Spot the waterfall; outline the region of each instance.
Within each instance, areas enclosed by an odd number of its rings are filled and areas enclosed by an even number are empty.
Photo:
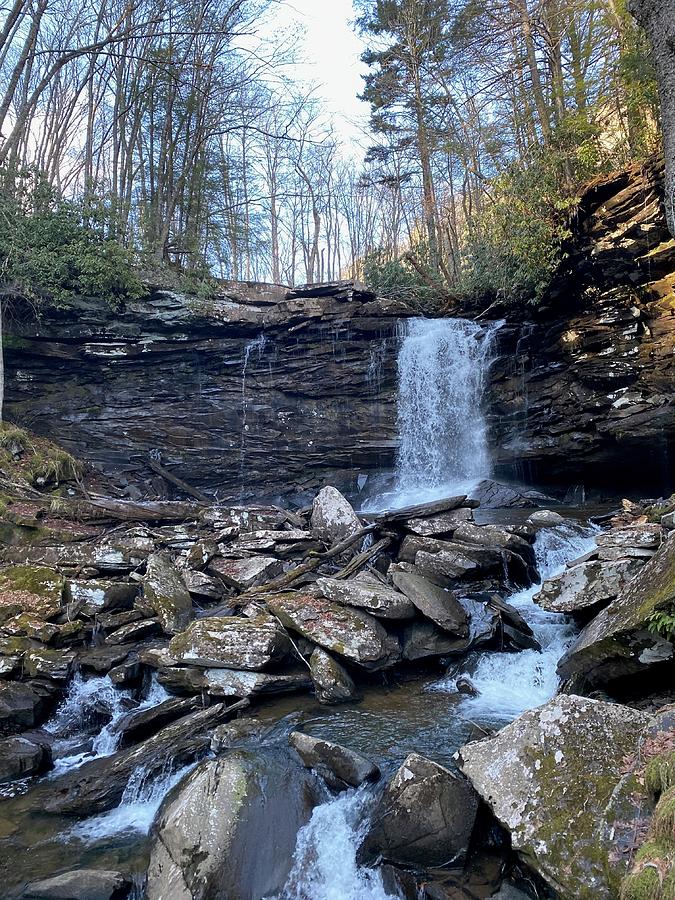
[[[242,490],[244,489],[245,475],[246,438],[249,427],[247,423],[248,411],[248,402],[246,394],[246,382],[249,363],[252,353],[256,354],[258,361],[260,360],[267,345],[267,338],[265,334],[261,333],[255,338],[247,342],[244,348],[242,360],[241,381],[241,399],[242,419],[240,443],[240,483]]]
[[[482,404],[483,385],[490,362],[494,336],[501,323],[484,326],[466,319],[433,319],[416,318],[406,321],[398,361],[399,382],[398,399],[399,450],[397,459],[396,486],[398,506],[425,501],[468,490],[479,480],[490,474],[490,462]]]

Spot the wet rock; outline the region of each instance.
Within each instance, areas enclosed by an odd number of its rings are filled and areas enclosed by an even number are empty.
[[[395,510],[382,513],[375,518],[377,522],[387,526],[404,524],[414,519],[427,519],[463,508],[476,508],[479,504],[475,501],[467,499],[465,494],[426,503],[410,506]]]
[[[354,682],[345,668],[341,665],[327,652],[318,646],[312,653],[309,661],[311,678],[313,682],[317,700],[323,704],[329,705],[352,701],[358,698],[358,693]]]
[[[444,630],[454,634],[459,637],[465,637],[468,633],[468,617],[464,609],[459,602],[455,594],[418,575],[402,572],[394,572],[392,578],[396,587],[406,595],[414,606],[425,616]]]
[[[325,486],[314,499],[312,507],[311,522],[311,530],[320,540],[329,545],[333,545],[360,530],[361,523],[352,506],[338,490],[331,486]]]
[[[431,538],[423,538],[415,536],[408,536],[403,541],[399,557],[402,561],[412,563],[421,573],[434,579],[440,576],[451,581],[468,578],[477,578],[502,571],[504,566],[504,555],[499,549],[450,541],[443,541]]]
[[[188,695],[201,694],[204,687],[204,669],[200,668],[184,666],[168,667],[160,666],[157,671],[157,682],[170,693],[180,695]]]
[[[47,648],[32,648],[25,653],[23,660],[24,673],[32,678],[37,677],[46,678],[56,682],[65,683],[70,676],[76,657],[76,653],[71,651]]]
[[[307,593],[290,592],[267,597],[268,608],[285,626],[329,651],[371,670],[383,668],[396,662],[400,657],[400,646],[397,638],[387,633],[377,620],[363,611],[341,605]]]
[[[21,735],[0,740],[0,782],[5,782],[41,773],[50,767],[51,761],[51,754],[46,743],[40,744]]]
[[[332,742],[311,736],[302,732],[294,731],[289,736],[289,742],[298,754],[306,767],[315,770],[332,787],[339,789],[350,787],[359,787],[363,782],[377,780],[381,771],[374,763],[355,751]]]
[[[34,683],[18,682],[0,682],[0,734],[14,733],[37,726],[45,719],[51,703],[51,697],[48,691]]]
[[[194,614],[191,597],[179,572],[167,554],[153,553],[148,559],[146,573],[143,585],[144,598],[155,613],[165,633],[172,635],[186,628]]]
[[[372,824],[362,849],[366,856],[382,856],[389,861],[425,867],[445,866],[452,863],[460,866],[465,859],[478,808],[478,797],[468,781],[440,765],[413,752],[405,760],[379,799],[372,816]]]
[[[554,527],[564,524],[565,520],[563,516],[556,512],[551,510],[537,510],[526,519],[526,525],[538,529]]]
[[[405,595],[386,586],[375,577],[366,574],[362,574],[354,578],[345,580],[324,577],[317,579],[316,585],[323,596],[338,603],[361,608],[379,618],[396,620],[413,618],[416,609]]]
[[[650,720],[648,716],[631,708],[572,695],[560,695],[539,708],[526,712],[491,738],[466,745],[458,753],[460,767],[511,835],[512,846],[551,886],[563,900],[613,900],[618,896],[622,876],[628,868],[630,856],[620,851],[622,841],[634,834],[643,807],[648,808],[645,793],[634,774],[626,774],[624,760],[636,751],[640,735]]]
[[[159,703],[153,707],[137,710],[132,710],[121,717],[114,727],[114,733],[120,735],[120,747],[127,747],[147,738],[162,728],[194,710],[197,702],[195,698],[191,698],[182,700],[173,698]]]
[[[533,495],[537,492],[520,492],[504,484],[488,479],[483,479],[471,492],[472,499],[478,501],[483,509],[512,508],[529,508],[541,505]],[[539,495],[544,502],[551,499],[543,495]]]
[[[217,704],[209,708],[192,713],[165,727],[151,737],[131,748],[119,752],[110,757],[97,758],[52,782],[40,792],[36,791],[35,800],[46,813],[61,815],[87,816],[106,811],[118,805],[131,776],[140,768],[147,779],[151,779],[166,772],[167,759],[177,769],[193,760],[208,749],[213,728],[231,716],[229,709],[225,704]]]
[[[465,652],[472,644],[468,636],[458,637],[441,630],[431,622],[417,621],[405,627],[402,634],[403,656],[404,660],[413,661],[425,658],[452,655]]]
[[[226,559],[219,557],[212,560],[209,565],[209,571],[219,576],[226,584],[239,590],[244,591],[250,588],[262,585],[283,573],[283,562],[273,557],[255,556],[250,558],[240,559]]]
[[[649,629],[649,618],[660,610],[667,609],[675,602],[675,534],[671,534],[655,555],[621,592],[618,597],[587,625],[559,663],[558,671],[562,679],[582,678],[595,687],[600,687],[616,678],[646,670],[651,666],[675,658],[675,646]]]
[[[85,672],[94,672],[97,674],[105,674],[123,662],[128,657],[130,650],[128,647],[118,646],[102,646],[81,651],[78,655],[78,665]]]
[[[261,670],[282,659],[290,652],[291,646],[287,635],[273,618],[266,616],[258,616],[250,619],[242,617],[220,618],[207,617],[193,622],[186,631],[174,637],[169,644],[169,652],[176,660],[185,665],[212,667],[225,667],[257,671]]]
[[[116,629],[106,637],[106,643],[110,645],[117,645],[130,643],[134,643],[159,634],[163,631],[158,619],[152,618],[132,622]]]
[[[458,693],[465,694],[471,696],[477,696],[481,693],[468,675],[461,675],[456,680],[455,684]]]
[[[139,586],[136,584],[97,579],[85,581],[78,581],[70,579],[67,584],[67,594],[71,603],[82,603],[82,615],[93,617],[102,612],[131,609],[135,600],[139,593]]]
[[[487,597],[493,595],[475,594],[471,595],[460,596],[460,602],[469,617],[469,634],[468,647],[474,648],[490,644],[496,637],[500,630],[502,622],[501,612],[496,606],[487,602]]]
[[[129,895],[132,885],[131,879],[119,872],[95,869],[80,869],[39,881],[31,882],[22,896],[22,900],[125,900]]]
[[[217,727],[213,732],[210,747],[213,753],[217,754],[226,752],[236,747],[241,748],[252,741],[258,745],[265,730],[264,726],[254,718],[244,717]]]
[[[204,900],[208,897],[224,897],[251,900],[273,895],[282,888],[290,870],[298,831],[308,821],[319,794],[314,778],[288,755],[234,751],[225,756],[203,762],[169,796],[161,808],[154,827],[146,896],[148,900]]]
[[[557,576],[544,582],[540,590],[534,597],[534,602],[547,611],[563,613],[575,613],[594,606],[605,605],[615,598],[646,562],[640,559],[631,558],[608,562],[593,560],[568,568]]]
[[[141,665],[137,655],[134,654],[109,670],[109,677],[112,682],[119,687],[124,688],[137,684],[140,679],[142,674]]]

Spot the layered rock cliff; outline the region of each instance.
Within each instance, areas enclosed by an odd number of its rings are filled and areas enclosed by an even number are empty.
[[[396,328],[399,317],[410,313],[405,307],[348,284],[293,291],[278,286],[238,284],[226,287],[221,295],[206,305],[162,290],[118,313],[87,299],[63,310],[45,309],[39,319],[12,320],[6,346],[8,418],[54,438],[78,458],[88,460],[104,472],[119,476],[135,490],[161,491],[164,486],[147,465],[151,454],[169,471],[192,485],[228,498],[296,493],[330,480],[353,488],[359,473],[391,465],[396,434],[395,397]]]
[[[568,255],[544,305],[518,322],[508,322],[500,332],[489,400],[492,451],[498,472],[541,484],[643,490],[664,491],[673,489],[675,437],[675,243],[668,234],[663,209],[663,164],[655,161],[595,181],[584,193],[574,226],[576,234],[568,249]]]

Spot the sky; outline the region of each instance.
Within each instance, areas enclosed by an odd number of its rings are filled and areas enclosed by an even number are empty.
[[[304,61],[296,66],[299,79],[317,84],[317,94],[325,103],[325,110],[339,136],[351,147],[355,155],[361,155],[368,145],[367,127],[369,112],[369,106],[356,98],[363,89],[362,75],[367,68],[359,59],[365,46],[351,24],[355,16],[351,0],[285,0],[275,13],[280,26],[292,27],[298,24],[305,30],[296,58]]]

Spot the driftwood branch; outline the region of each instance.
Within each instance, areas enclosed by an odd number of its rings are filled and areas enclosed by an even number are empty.
[[[251,589],[240,596],[239,600],[252,595],[275,592],[282,590],[302,576],[316,569],[328,560],[340,555],[365,536],[375,530],[380,526],[373,524],[360,529],[326,551],[322,552],[311,552],[309,560],[300,564],[288,572],[263,585]]]
[[[391,537],[384,537],[369,548],[358,554],[341,570],[332,577],[339,579],[345,579],[362,569],[367,563],[371,559],[387,548],[391,543]]]
[[[165,480],[189,495],[204,503],[211,502],[209,498],[198,490],[183,480],[166,469],[154,459],[148,458],[147,462],[152,471],[159,475]]]

